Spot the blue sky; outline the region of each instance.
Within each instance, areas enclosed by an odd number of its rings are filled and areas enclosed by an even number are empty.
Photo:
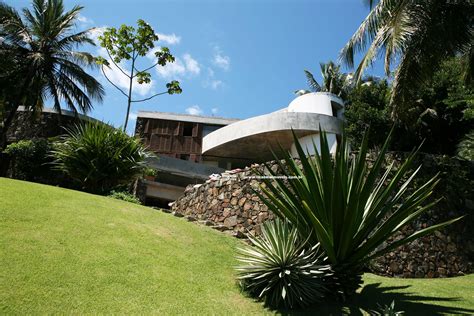
[[[139,87],[135,94],[137,98],[145,97],[150,93],[164,91],[166,82],[175,79],[179,79],[184,92],[180,95],[163,95],[146,102],[133,104],[132,113],[143,110],[198,114],[238,118],[245,118],[270,112],[285,107],[294,97],[293,90],[307,87],[303,69],[310,69],[320,80],[319,63],[337,59],[338,53],[368,13],[368,9],[361,0],[314,0],[310,1],[296,0],[291,1],[273,0],[213,0],[176,0],[172,1],[132,0],[127,1],[111,0],[65,0],[66,7],[70,8],[77,3],[84,6],[78,28],[118,26],[122,24],[135,25],[138,19],[145,19],[162,38],[156,45],[168,46],[178,61],[170,67],[152,71],[154,81],[151,87]],[[107,94],[102,104],[96,104],[92,116],[112,123],[117,126],[123,125],[126,108],[126,99],[118,92],[98,73],[94,73],[104,85]],[[17,8],[30,6],[29,0],[6,1]],[[100,54],[99,47],[89,47],[84,49]],[[374,73],[381,74],[380,66],[375,68]],[[134,129],[135,121],[130,121],[130,130]],[[118,79],[118,73],[110,73]]]

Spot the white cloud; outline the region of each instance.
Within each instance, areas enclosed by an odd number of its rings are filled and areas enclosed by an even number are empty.
[[[164,66],[157,66],[156,69],[157,73],[163,78],[168,79],[179,79],[180,76],[184,76],[188,77],[200,74],[200,66],[198,62],[189,54],[183,54],[182,58],[176,57],[174,63],[169,63]]]
[[[219,46],[214,46],[214,54],[213,59],[212,61],[214,65],[222,69],[227,71],[230,67],[231,61],[229,56],[224,55],[223,51],[221,50]]]
[[[187,70],[191,73],[197,75],[200,73],[200,67],[198,62],[194,59],[192,57],[190,54],[184,54],[183,57],[186,67]]]
[[[132,121],[136,121],[137,117],[138,117],[138,113],[132,112],[129,114],[129,120]]]
[[[224,82],[220,80],[214,78],[215,74],[214,70],[211,68],[207,68],[207,75],[205,79],[206,80],[203,80],[202,84],[204,88],[210,88],[213,90],[217,90],[222,87],[224,86]]]
[[[98,37],[102,35],[105,30],[106,30],[107,26],[103,26],[101,27],[97,27],[93,28],[88,32],[89,36],[97,45],[99,44]]]
[[[159,33],[155,34],[159,37],[159,41],[161,41],[169,45],[172,45],[179,44],[181,40],[181,37],[173,33],[174,34],[166,34]]]
[[[119,87],[126,93],[128,92],[130,82],[128,77],[120,71],[108,57],[107,59],[109,62],[109,67],[104,66],[105,73],[109,79],[111,81]],[[145,96],[151,93],[152,89],[154,85],[153,79],[149,84],[143,83],[145,84],[139,84],[136,78],[134,80],[132,92],[137,94],[141,96]],[[105,49],[101,47],[98,52],[99,55],[103,57],[107,57],[107,53]],[[123,69],[125,68],[124,64],[122,63],[118,65]],[[127,75],[131,75],[129,71],[124,70]]]
[[[202,115],[203,113],[202,109],[197,105],[194,105],[189,107],[184,111],[188,114],[193,115]]]
[[[94,23],[95,22],[91,19],[79,14],[77,18],[78,21],[83,25],[90,25]]]
[[[214,115],[218,113],[219,109],[216,107],[215,107],[211,109],[212,114],[214,114]]]
[[[220,80],[212,80],[209,85],[212,88],[210,89],[216,90],[223,85],[223,82]]]

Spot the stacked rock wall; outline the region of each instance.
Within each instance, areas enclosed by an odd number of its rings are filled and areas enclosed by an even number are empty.
[[[468,273],[472,270],[474,250],[474,213],[474,165],[470,163],[444,157],[424,155],[419,157],[417,163],[423,163],[422,171],[418,176],[415,185],[419,186],[440,171],[441,180],[434,193],[433,199],[444,197],[433,209],[395,235],[392,239],[397,240],[417,230],[457,216],[468,215],[460,221],[440,231],[414,241],[391,252],[371,263],[370,268],[374,273],[403,277],[439,277],[452,276]],[[274,217],[254,192],[261,183],[255,176],[255,170],[263,170],[262,165],[255,164],[248,168],[226,173],[201,185],[188,186],[183,196],[172,204],[172,211],[190,218],[203,221],[221,230],[226,230],[237,236],[244,237],[248,234],[259,235],[261,223]],[[388,162],[393,161],[398,165],[404,158],[404,154],[390,154],[387,158]],[[277,171],[278,165],[270,163],[272,170]]]
[[[198,220],[210,222],[221,230],[228,230],[239,236],[243,236],[249,233],[256,236],[260,231],[260,224],[274,216],[255,194],[254,189],[258,190],[260,183],[255,177],[254,169],[257,168],[263,170],[262,166],[255,165],[251,168],[247,168],[233,173],[225,173],[211,180],[207,180],[205,184],[188,186],[183,196],[172,204],[172,210],[187,216],[191,216]]]

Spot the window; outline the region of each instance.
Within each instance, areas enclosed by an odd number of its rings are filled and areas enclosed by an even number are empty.
[[[193,124],[191,123],[186,122],[185,124],[184,122],[183,135],[184,136],[192,136],[193,132]]]

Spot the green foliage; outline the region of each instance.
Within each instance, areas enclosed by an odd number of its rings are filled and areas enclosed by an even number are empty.
[[[318,83],[311,72],[307,70],[304,70],[307,80],[308,86],[312,92],[329,92],[334,94],[344,99],[345,99],[349,90],[349,87],[351,84],[350,76],[341,72],[340,70],[340,66],[335,64],[335,63],[331,61],[327,63],[320,63],[321,74],[323,79],[323,81],[321,85]]]
[[[474,128],[474,88],[465,85],[463,80],[463,61],[460,57],[447,60],[437,69],[432,78],[419,87],[413,101],[401,120],[394,120],[390,114],[392,108],[389,103],[391,91],[391,87],[384,81],[374,81],[360,85],[351,90],[347,98],[345,113],[346,121],[345,129],[352,143],[356,148],[361,143],[363,132],[370,126],[369,144],[373,148],[381,146],[391,126],[395,125],[395,137],[390,145],[390,149],[396,151],[409,151],[424,141],[422,151],[429,153],[455,155],[456,146],[468,131]]]
[[[321,300],[325,294],[326,289],[324,283],[331,274],[330,266],[325,261],[323,255],[319,250],[319,243],[309,248],[304,239],[299,236],[297,230],[291,227],[288,222],[277,219],[273,221],[265,222],[262,226],[262,234],[258,237],[249,237],[252,247],[240,248],[238,259],[241,265],[236,268],[243,288],[259,299],[264,299],[267,304],[272,307],[284,306],[292,308],[300,306],[306,306]]]
[[[56,168],[62,171],[79,184],[85,191],[97,193],[106,193],[118,185],[127,183],[142,174],[145,167],[144,160],[149,155],[138,139],[130,137],[126,133],[105,124],[97,122],[88,122],[68,130],[68,135],[62,137],[61,142],[56,143],[53,152]]]
[[[108,196],[109,197],[116,199],[121,200],[132,203],[137,204],[141,204],[140,200],[134,195],[126,191],[118,191],[112,190]]]
[[[0,46],[0,55],[2,72],[0,88],[0,98],[7,97],[12,106],[7,110],[15,112],[17,107],[22,104],[37,111],[42,109],[45,99],[52,99],[54,108],[59,111],[63,102],[71,111],[78,111],[87,112],[93,108],[91,98],[101,102],[104,92],[102,86],[95,78],[84,71],[83,67],[95,67],[95,59],[90,53],[75,51],[78,46],[86,44],[95,44],[89,37],[89,30],[75,33],[77,19],[83,7],[75,5],[71,10],[65,11],[63,0],[32,0],[32,9],[27,8],[23,9],[23,17],[13,8],[0,1],[0,36],[2,40]],[[6,127],[11,123],[4,120]]]
[[[139,84],[151,84],[151,73],[148,71],[159,65],[164,66],[169,63],[173,63],[175,60],[168,47],[162,47],[154,52],[156,59],[153,65],[141,70],[137,69],[138,57],[144,57],[155,49],[155,44],[159,39],[159,37],[150,25],[140,18],[137,22],[138,27],[136,29],[131,26],[123,25],[119,28],[109,27],[104,32],[99,38],[100,45],[105,48],[108,54],[108,58],[100,57],[96,62],[101,66],[103,74],[108,81],[127,98],[127,111],[123,130],[125,131],[127,127],[131,103],[149,100],[157,96],[165,94],[181,94],[182,90],[178,81],[174,80],[166,84],[166,91],[158,93],[143,99],[132,99],[132,95],[134,80]],[[108,78],[104,67],[110,67],[111,62],[129,79],[130,83],[128,91],[124,91]],[[123,62],[129,62],[127,70]]]
[[[458,144],[458,147],[457,156],[463,159],[467,160],[474,161],[474,130],[471,131],[471,132],[467,134],[463,140]]]
[[[39,138],[40,139],[22,140],[8,145],[4,151],[4,153],[9,155],[12,161],[10,162],[11,174],[13,178],[24,180],[33,181],[45,182],[44,180],[49,177],[52,177],[50,165],[51,161],[49,153],[52,148],[51,144],[47,139]]]
[[[382,173],[383,164],[390,137],[386,141],[373,163],[367,161],[368,148],[366,136],[357,154],[351,155],[346,137],[344,135],[332,159],[325,133],[321,131],[321,153],[314,148],[316,153],[314,157],[307,157],[295,134],[294,140],[300,159],[300,163],[288,153],[282,153],[285,163],[277,159],[283,174],[290,180],[286,181],[280,177],[273,179],[263,178],[264,185],[260,188],[263,193],[256,192],[271,211],[281,218],[285,218],[298,229],[302,236],[307,236],[312,246],[320,243],[335,272],[335,281],[339,284],[335,290],[342,295],[353,294],[360,284],[361,267],[370,260],[386,253],[391,250],[443,227],[459,219],[459,218],[421,229],[406,237],[387,245],[387,240],[406,225],[414,221],[437,202],[424,203],[431,194],[438,181],[437,177],[432,178],[412,192],[407,191],[420,168],[410,171],[416,151],[411,153],[396,171],[392,172],[393,164],[389,165]],[[273,177],[278,175],[267,165],[267,170]]]
[[[341,52],[341,58],[350,67],[354,67],[354,57],[361,52],[365,52],[355,72],[355,77],[357,81],[361,80],[364,71],[380,56],[384,56],[385,70],[387,76],[392,75],[392,64],[396,64],[393,82],[393,91],[390,101],[394,117],[401,118],[408,114],[410,107],[415,100],[417,91],[427,80],[431,79],[440,64],[449,57],[462,56],[464,63],[463,77],[467,83],[474,73],[473,63],[474,57],[472,45],[473,37],[472,17],[474,13],[474,8],[469,1],[440,1],[436,0],[418,1],[399,1],[388,0],[370,2],[376,2],[368,15],[348,42]]]
[[[157,175],[157,170],[153,168],[146,168],[144,171],[144,175],[147,176],[152,176],[156,177]]]
[[[378,147],[382,146],[387,137],[388,133],[393,122],[390,118],[390,114],[387,106],[389,97],[390,89],[386,81],[373,81],[355,87],[349,94],[346,101],[346,105],[344,113],[345,119],[345,132],[350,140],[352,146],[356,148],[360,146],[365,132],[370,128],[369,143],[372,147]]]

